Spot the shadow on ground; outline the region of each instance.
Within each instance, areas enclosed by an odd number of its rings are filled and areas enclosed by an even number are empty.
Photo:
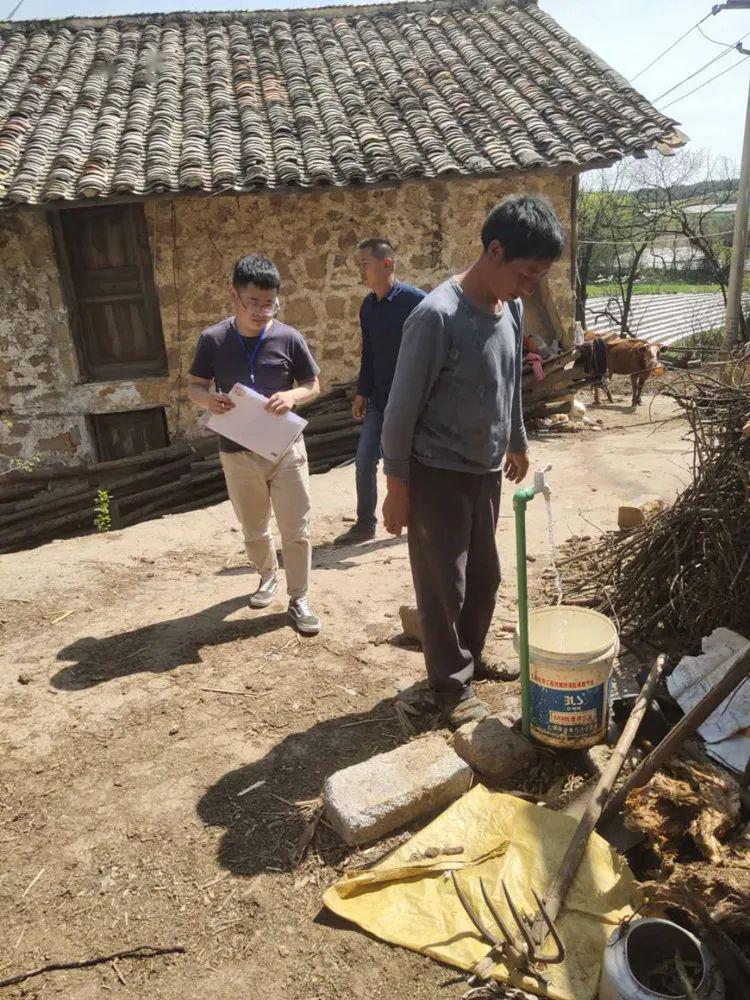
[[[389,537],[376,539],[366,543],[344,546],[334,546],[332,542],[318,545],[314,547],[313,556],[313,568],[328,570],[346,570],[354,568],[359,564],[354,559],[382,550],[406,545],[406,537]]]
[[[296,868],[295,852],[309,814],[295,804],[316,799],[321,793],[326,777],[338,770],[358,763],[403,743],[405,739],[394,710],[394,699],[383,699],[368,711],[331,718],[317,723],[307,730],[289,735],[261,759],[228,772],[203,795],[197,806],[197,814],[205,825],[225,828],[217,851],[219,865],[239,875],[253,875],[268,871],[281,872]],[[333,833],[323,828],[322,832],[334,855],[345,856],[349,851]]]
[[[50,681],[53,687],[63,690],[79,690],[138,673],[164,673],[188,664],[201,663],[200,651],[204,648],[256,637],[290,626],[289,618],[284,611],[226,621],[226,617],[246,607],[247,596],[237,596],[190,615],[174,618],[102,638],[81,637],[58,652],[57,659],[61,661],[78,661],[57,672]]]

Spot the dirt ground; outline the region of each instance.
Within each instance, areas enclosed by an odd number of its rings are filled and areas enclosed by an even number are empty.
[[[0,854],[0,980],[50,962],[77,960],[144,945],[185,947],[185,954],[51,973],[0,991],[1,996],[91,999],[110,994],[133,998],[231,1000],[260,993],[268,1000],[459,998],[467,987],[461,975],[420,956],[380,943],[321,912],[320,895],[351,855],[326,828],[301,866],[292,857],[306,818],[293,803],[316,798],[328,773],[404,742],[391,702],[397,689],[423,677],[422,654],[398,644],[398,607],[412,598],[405,540],[386,537],[343,551],[329,545],[353,507],[353,469],[313,477],[314,603],[325,624],[319,638],[301,639],[289,628],[282,596],[265,612],[250,612],[245,599],[254,585],[229,503],[107,534],[60,541],[0,559]],[[588,411],[605,422],[603,431],[532,439],[532,467],[550,463],[557,541],[614,527],[618,503],[648,492],[671,498],[687,480],[690,455],[670,402],[662,398],[633,414],[623,396],[616,405]],[[498,535],[506,575],[490,639],[493,653],[511,652],[502,624],[515,621],[512,511],[506,490]],[[546,520],[541,500],[529,508],[530,571],[538,575],[547,563]],[[498,710],[517,696],[512,685],[484,684],[480,694]]]

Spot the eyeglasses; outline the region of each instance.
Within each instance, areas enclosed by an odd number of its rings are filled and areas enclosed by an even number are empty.
[[[273,315],[277,310],[279,305],[278,298],[272,304],[262,304],[252,301],[246,304],[238,294],[237,296],[239,303],[245,310],[263,315]]]

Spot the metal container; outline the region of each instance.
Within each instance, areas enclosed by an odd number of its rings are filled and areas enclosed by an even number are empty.
[[[697,937],[671,921],[652,918],[644,918],[620,925],[611,936],[605,950],[599,996],[599,1000],[688,1000],[686,992],[658,993],[643,985],[650,972],[671,959],[679,952],[686,963],[698,963],[702,968],[702,976],[699,985],[693,989],[694,1000],[724,1000],[725,990],[723,977],[710,952]]]

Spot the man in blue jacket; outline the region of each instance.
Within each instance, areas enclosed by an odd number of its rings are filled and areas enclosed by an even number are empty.
[[[362,342],[361,364],[357,392],[352,411],[355,420],[363,423],[356,459],[357,520],[351,528],[335,539],[335,545],[357,544],[375,537],[377,518],[377,469],[381,454],[381,434],[385,409],[396,366],[404,323],[412,311],[425,296],[424,292],[395,278],[395,254],[390,242],[380,238],[370,238],[359,244],[358,257],[362,281],[372,291],[364,298],[360,311]]]

